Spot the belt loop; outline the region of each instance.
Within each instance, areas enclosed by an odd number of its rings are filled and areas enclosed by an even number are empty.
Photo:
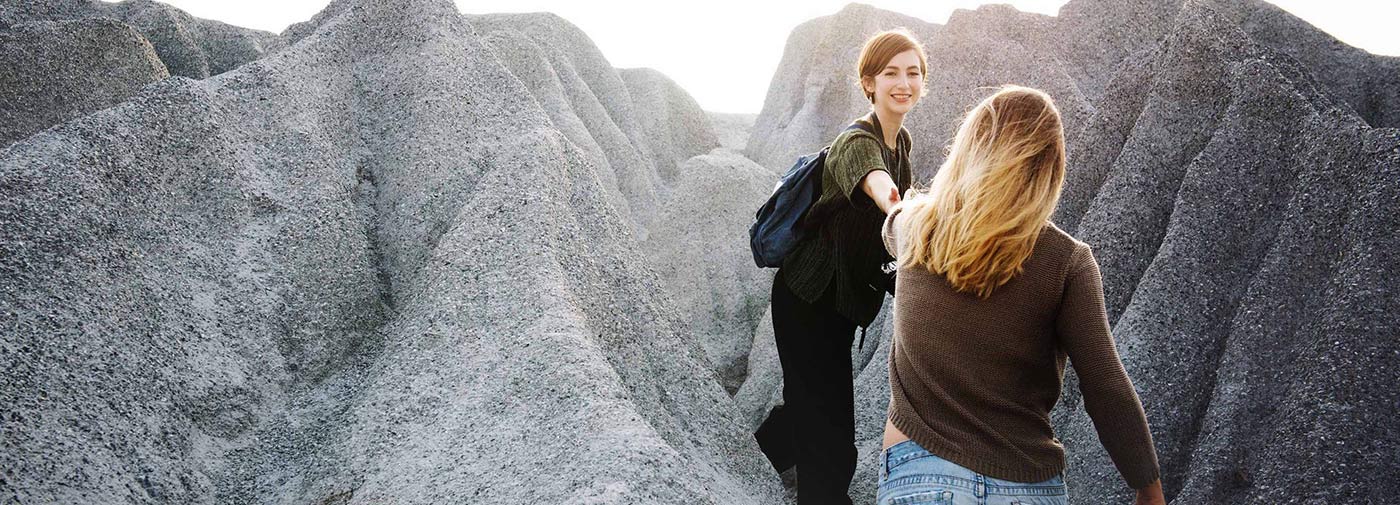
[[[981,474],[977,474],[975,478],[974,494],[978,498],[985,498],[987,495],[987,486],[985,481],[985,477]]]
[[[880,472],[881,474],[880,479],[882,482],[888,479],[889,471],[889,448],[885,448],[881,450],[880,463]]]

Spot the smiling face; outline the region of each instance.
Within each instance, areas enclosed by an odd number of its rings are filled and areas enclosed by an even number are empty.
[[[876,75],[863,77],[862,84],[867,94],[872,94],[873,107],[882,117],[903,116],[909,112],[922,96],[924,79],[920,58],[916,51],[912,49],[897,53]]]

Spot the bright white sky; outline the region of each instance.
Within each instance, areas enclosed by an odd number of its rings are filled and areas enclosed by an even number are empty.
[[[649,0],[455,0],[460,11],[469,13],[549,11],[558,14],[586,32],[616,68],[649,67],[662,71],[689,92],[706,111],[758,113],[773,73],[777,69],[787,35],[801,22],[839,11],[850,0],[704,0],[680,2]],[[1400,38],[1394,25],[1400,17],[1400,2],[1389,0],[1269,0],[1349,44],[1380,54],[1400,56]],[[278,33],[291,24],[309,19],[327,5],[330,0],[160,0],[200,17]],[[982,3],[1009,3],[1024,11],[1054,15],[1066,0],[1002,0],[994,2],[971,0],[863,0],[867,4],[942,24],[956,8],[973,8]]]

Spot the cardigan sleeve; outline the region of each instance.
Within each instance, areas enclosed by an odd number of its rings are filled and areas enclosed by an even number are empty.
[[[887,172],[879,141],[873,137],[853,131],[838,137],[828,153],[825,169],[827,177],[824,181],[834,183],[849,203],[854,205],[863,180],[870,172],[878,170]]]
[[[1093,422],[1099,438],[1120,473],[1131,487],[1138,490],[1159,478],[1159,468],[1151,434],[1141,402],[1117,352],[1107,319],[1100,270],[1089,246],[1079,243],[1072,255],[1056,326],[1058,343],[1068,356],[1078,377],[1085,409]]]

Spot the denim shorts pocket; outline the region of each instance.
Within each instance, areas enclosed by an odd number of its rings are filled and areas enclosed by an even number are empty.
[[[912,490],[890,496],[888,500],[881,503],[880,505],[952,505],[954,496],[953,491],[945,489],[925,489]]]
[[[1066,496],[1062,495],[1061,496],[1025,497],[1020,497],[1012,500],[1009,505],[1066,505],[1068,502]]]
[[[1067,488],[1059,476],[1046,482],[1047,485],[1028,486],[1009,490],[1010,493],[1016,495],[1009,503],[1009,505],[1064,505],[1068,504],[1067,495]]]

